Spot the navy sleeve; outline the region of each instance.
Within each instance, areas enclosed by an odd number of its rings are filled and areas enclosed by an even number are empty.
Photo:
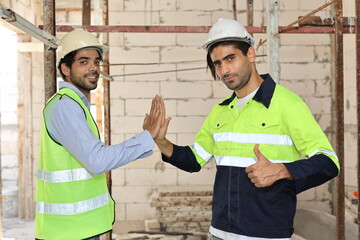
[[[284,164],[289,171],[293,177],[295,181],[296,192],[297,194],[313,187],[318,186],[335,177],[338,175],[338,168],[331,159],[327,156],[323,154],[319,154],[311,157],[309,159],[299,160],[292,163],[288,163]]]
[[[167,162],[176,167],[182,170],[189,172],[196,172],[200,171],[201,167],[197,161],[190,147],[186,146],[178,146],[174,144],[173,147],[173,152],[169,159],[164,155],[162,153],[162,158],[164,162]]]

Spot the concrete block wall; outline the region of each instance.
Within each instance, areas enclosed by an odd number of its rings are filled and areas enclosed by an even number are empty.
[[[15,33],[1,25],[0,28],[0,33],[7,42],[7,44],[2,44],[0,47],[1,54],[0,59],[1,65],[3,66],[0,72],[0,78],[2,79],[0,82],[0,129],[1,138],[0,136],[1,144],[1,166],[2,184],[4,189],[11,189],[16,191],[17,187],[17,180],[18,174],[17,169],[18,165],[17,156],[17,100],[17,70],[16,66],[17,62],[17,55],[15,54],[17,43],[17,37]]]
[[[113,144],[120,142],[141,131],[144,114],[150,109],[151,98],[158,94],[164,97],[167,108],[167,114],[173,118],[170,124],[168,135],[169,139],[180,146],[192,143],[195,135],[213,105],[232,93],[221,83],[215,82],[206,71],[205,52],[199,47],[206,38],[206,34],[164,33],[110,33],[110,63],[123,65],[111,66],[110,73],[115,79],[111,84],[111,132]],[[212,162],[199,173],[186,173],[162,162],[160,152],[156,149],[151,157],[133,162],[112,172],[113,185],[112,192],[117,204],[114,232],[144,229],[144,220],[155,218],[155,208],[150,206],[151,198],[167,188],[176,191],[202,190],[211,189],[215,172],[215,166]],[[331,99],[332,85],[332,41],[330,35],[322,34],[282,34],[280,38],[280,83],[302,96],[325,132],[332,139]],[[232,18],[232,0],[211,0],[206,2],[185,0],[149,0],[145,1],[111,0],[109,4],[110,25],[185,25],[192,26],[213,24],[219,17]],[[346,108],[345,119],[346,127],[345,141],[346,147],[345,157],[347,162],[346,171],[346,184],[355,186],[356,172],[356,150],[354,146],[356,134],[355,103],[355,74],[354,57],[355,41],[351,35],[345,35],[345,99]],[[42,67],[41,53],[34,55],[34,97],[34,130],[33,137],[35,158],[37,154],[39,126],[43,104]],[[280,2],[279,25],[284,26],[328,1],[324,0],[312,1]],[[331,193],[329,183],[320,187],[307,191],[299,196],[299,205],[330,212]],[[31,15],[25,10],[31,6],[41,11],[40,4],[36,5],[31,1],[0,1],[34,23],[39,23],[41,19],[38,15]],[[266,16],[267,0],[254,1],[254,26],[266,26]],[[57,14],[57,24],[81,24],[81,15],[79,11],[62,11]],[[237,4],[238,12],[237,19],[246,25],[246,0],[238,0]],[[260,73],[267,73],[267,57],[258,57],[257,66]],[[353,16],[351,4],[344,0],[344,16]],[[332,15],[329,9],[321,10],[317,15],[328,17]],[[263,34],[254,34],[255,42],[267,37]],[[266,54],[266,45],[259,49],[258,54]],[[17,168],[11,159],[9,168]],[[181,71],[190,68],[200,68],[195,70]],[[61,7],[61,1],[57,1],[57,7]],[[82,6],[76,3],[74,9]],[[5,137],[11,141],[15,138]]]
[[[206,71],[205,53],[201,50],[200,46],[206,38],[206,34],[154,33],[110,33],[110,63],[123,65],[111,66],[110,73],[116,79],[111,83],[112,143],[121,141],[141,131],[143,116],[150,108],[151,98],[157,93],[164,98],[167,109],[167,115],[172,117],[168,133],[169,139],[178,145],[188,145],[192,142],[196,133],[213,105],[221,99],[231,94],[222,83],[215,82]],[[160,154],[156,148],[154,155],[147,159],[139,160],[114,171],[112,176],[119,180],[113,181],[113,191],[117,205],[117,216],[114,228],[114,232],[124,232],[135,229],[144,229],[144,220],[154,217],[155,211],[149,204],[151,197],[166,188],[189,190],[200,183],[200,189],[212,187],[215,171],[214,164],[209,165],[199,173],[190,174],[177,169],[161,161]],[[280,83],[302,96],[328,137],[332,140],[332,121],[331,117],[332,105],[332,63],[331,36],[326,34],[282,34],[280,38]],[[188,0],[170,1],[113,1],[109,1],[110,24],[131,25],[207,25],[211,25],[220,17],[232,18],[232,1],[211,0],[205,4]],[[284,27],[301,16],[324,4],[326,0],[318,0],[310,2],[302,1],[288,3],[284,1],[279,2],[280,13],[279,24]],[[320,209],[326,212],[331,212],[331,185],[326,184],[299,195],[299,206]],[[254,1],[254,26],[266,26],[266,15],[267,1]],[[246,1],[237,1],[238,20],[246,24]],[[257,63],[260,74],[267,72],[267,57],[259,57]],[[330,8],[322,11],[316,15],[331,17]],[[263,34],[254,34],[255,42],[267,37]],[[258,55],[266,54],[266,45],[259,48]],[[202,68],[190,71],[178,71],[186,68]],[[138,208],[144,214],[136,214],[131,211]],[[132,193],[132,199],[127,195]]]

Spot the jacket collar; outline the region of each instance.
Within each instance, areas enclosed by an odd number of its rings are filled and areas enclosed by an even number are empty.
[[[253,98],[255,100],[262,103],[266,108],[269,108],[273,94],[275,90],[276,84],[269,74],[262,74],[264,75],[260,75],[264,80],[262,84],[260,86],[258,90]],[[234,91],[232,95],[230,98],[226,99],[218,105],[225,106],[223,105],[228,105],[233,101],[236,96],[235,92]]]

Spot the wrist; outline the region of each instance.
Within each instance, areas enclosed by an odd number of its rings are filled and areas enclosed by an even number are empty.
[[[155,142],[157,145],[162,154],[163,154],[168,158],[172,155],[173,149],[173,145],[170,141],[165,138],[160,140],[159,139],[155,139]]]
[[[282,177],[280,178],[290,180],[294,180],[294,179],[289,171],[284,164],[280,164],[282,165],[281,174]]]

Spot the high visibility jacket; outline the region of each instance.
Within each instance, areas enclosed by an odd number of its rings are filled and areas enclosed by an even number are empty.
[[[41,135],[40,152],[39,151],[36,198],[36,238],[50,240],[54,239],[59,240],[75,240],[82,239],[98,235],[111,230],[114,219],[114,203],[108,191],[105,174],[95,176],[91,173],[62,146],[58,143],[54,141],[48,133],[43,119]],[[89,111],[79,96],[72,90],[67,88],[63,88],[50,99],[48,104],[55,98],[60,98],[66,96],[71,98],[81,106],[84,112],[84,116],[93,134],[99,137],[99,133],[96,125]]]
[[[235,94],[214,106],[197,135],[193,144],[188,147],[175,146],[172,156],[168,159],[163,156],[163,160],[189,172],[198,171],[212,159],[216,160],[217,168],[213,196],[212,227],[227,232],[254,237],[271,238],[290,238],[293,231],[293,223],[296,207],[296,194],[307,189],[318,185],[338,175],[339,164],[335,153],[328,140],[306,105],[299,96],[274,82],[269,75],[262,75],[264,81],[253,98],[238,112],[238,100]],[[259,150],[266,158],[275,163],[284,163],[295,181],[283,179],[268,187],[258,188],[251,182],[245,171],[246,167],[257,162],[253,149],[255,144],[260,144]],[[301,156],[309,158],[301,161]]]

